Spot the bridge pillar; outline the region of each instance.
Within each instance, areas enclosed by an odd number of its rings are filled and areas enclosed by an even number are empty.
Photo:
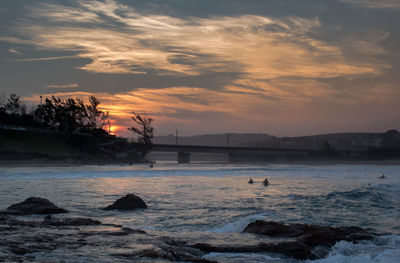
[[[228,154],[228,162],[240,162],[241,158],[237,155],[239,154],[229,153]]]
[[[178,152],[178,163],[190,163],[190,153],[186,152]]]

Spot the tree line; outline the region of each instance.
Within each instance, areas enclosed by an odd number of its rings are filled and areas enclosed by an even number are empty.
[[[25,126],[60,131],[70,132],[82,130],[96,130],[101,129],[109,122],[109,113],[99,109],[100,101],[94,96],[90,96],[87,103],[78,98],[72,98],[62,99],[58,97],[52,96],[44,99],[44,102],[34,107],[28,113],[27,107],[16,94],[10,94],[6,101],[0,104],[0,122],[4,124]]]
[[[27,107],[21,100],[20,96],[13,93],[7,99],[3,98],[0,102],[0,123],[4,124],[21,126],[45,129],[67,132],[84,131],[106,133],[108,132],[102,128],[109,125],[110,116],[108,111],[99,110],[100,100],[93,96],[89,96],[87,104],[79,98],[68,98],[64,99],[53,96],[45,98],[35,107],[28,112]],[[142,144],[151,145],[153,137],[154,129],[152,125],[153,119],[144,114],[132,112],[132,119],[135,125],[127,129],[137,135],[137,141]]]

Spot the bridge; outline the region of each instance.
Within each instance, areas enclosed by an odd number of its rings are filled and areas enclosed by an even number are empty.
[[[151,146],[151,152],[176,152],[178,163],[190,163],[190,153],[219,153],[228,154],[228,158],[229,162],[243,162],[266,161],[279,161],[302,160],[313,159],[318,156],[323,156],[326,152],[326,151],[311,149],[293,149],[271,148],[241,147],[229,147],[209,146],[187,145],[154,144]],[[337,152],[344,156],[345,156],[343,152]]]

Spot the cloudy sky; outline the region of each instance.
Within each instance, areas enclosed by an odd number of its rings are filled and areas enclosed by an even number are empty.
[[[27,0],[0,0],[0,95],[7,95],[12,92],[21,96],[26,103],[39,103],[39,96],[81,97],[96,96],[102,101],[102,108],[109,111],[118,134],[127,135],[126,126],[130,125],[130,111],[146,112],[154,118],[157,134],[173,134],[177,128],[185,135],[224,132],[261,132],[281,136],[290,136],[337,132],[384,131],[395,128],[400,129],[400,1],[396,0],[204,0],[106,0],[102,1],[84,0],[53,0],[49,1]]]

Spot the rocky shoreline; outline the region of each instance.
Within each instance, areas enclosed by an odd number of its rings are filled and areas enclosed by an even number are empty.
[[[357,227],[335,227],[298,224],[286,224],[278,222],[267,222],[258,220],[247,225],[243,232],[260,237],[261,241],[257,244],[238,243],[232,244],[217,244],[202,242],[196,242],[196,240],[179,240],[175,238],[150,234],[143,230],[124,227],[116,224],[106,224],[94,219],[82,217],[57,217],[49,214],[62,213],[67,213],[68,211],[55,205],[46,199],[35,197],[30,197],[23,202],[15,204],[0,212],[0,262],[25,262],[36,261],[40,257],[58,250],[88,258],[95,253],[105,253],[106,257],[120,261],[139,261],[144,262],[156,259],[161,262],[173,262],[177,261],[194,262],[214,262],[203,257],[210,252],[231,253],[265,253],[299,260],[325,258],[334,244],[343,240],[354,243],[366,240],[371,240],[380,235],[369,229],[364,229]],[[133,194],[129,194],[121,198],[105,209],[115,209],[119,211],[142,209],[147,207],[143,200]],[[46,214],[42,220],[28,220],[24,217],[31,214]]]

